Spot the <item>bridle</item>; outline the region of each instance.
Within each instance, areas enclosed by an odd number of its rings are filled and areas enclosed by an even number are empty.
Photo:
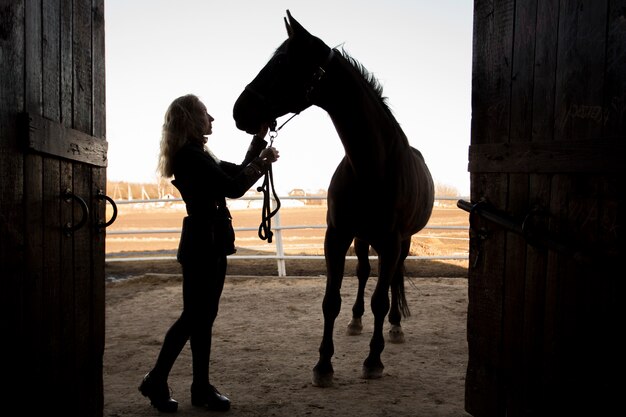
[[[315,90],[316,90],[326,74],[328,66],[335,55],[335,48],[330,48],[329,52],[323,64],[318,67],[311,77],[311,81],[305,91],[305,102],[306,104],[303,108],[293,112],[294,114],[282,124],[278,129],[274,130],[276,134],[284,125],[296,116],[300,114],[301,111],[313,104],[312,96]],[[263,94],[249,84],[245,86],[245,90],[259,99],[263,105],[271,108],[271,101]],[[275,119],[273,123],[276,123]]]
[[[280,200],[275,190],[273,176],[272,165],[270,164],[269,168],[265,175],[262,186],[257,187],[257,191],[263,193],[262,219],[258,231],[260,239],[269,241],[267,243],[272,243],[273,232],[271,230],[271,218],[276,215],[281,206]],[[312,77],[311,82],[305,92],[306,106],[294,113],[276,129],[277,122],[274,120],[270,123],[269,134],[270,141],[268,146],[272,146],[275,139],[281,129],[304,109],[308,108],[312,104],[312,94],[316,90],[326,74],[326,69],[330,62],[334,56],[335,52],[333,48],[331,48],[325,62],[317,68]],[[262,94],[257,91],[248,84],[244,89],[260,99],[264,103],[269,105],[270,101]],[[270,193],[272,195],[276,205],[274,210],[271,209]]]
[[[306,99],[309,104],[312,104],[312,100],[311,96],[314,91],[319,85],[323,79],[326,73],[326,69],[330,62],[333,58],[335,54],[334,48],[330,48],[330,50],[324,63],[320,65],[313,75],[311,82],[307,90],[306,95]]]

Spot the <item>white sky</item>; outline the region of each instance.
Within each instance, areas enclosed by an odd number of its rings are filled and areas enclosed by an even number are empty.
[[[163,115],[172,100],[183,94],[194,93],[202,99],[215,119],[208,145],[220,159],[240,163],[252,137],[236,129],[232,116],[233,104],[245,86],[265,64],[275,49],[287,37],[283,21],[286,8],[310,32],[332,47],[340,45],[379,79],[390,106],[413,146],[422,152],[436,182],[454,187],[463,195],[469,195],[468,150],[470,139],[471,95],[472,6],[471,0],[200,0],[105,0],[106,46],[107,138],[109,145],[108,180],[152,183],[157,181],[156,166]],[[336,166],[343,155],[343,148],[328,116],[321,108],[311,107],[289,122],[280,132],[274,143],[282,156],[274,166],[274,181],[279,194],[295,188],[326,189]]]

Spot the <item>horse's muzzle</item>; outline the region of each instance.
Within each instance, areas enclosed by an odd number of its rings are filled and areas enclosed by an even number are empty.
[[[233,108],[233,118],[237,128],[250,134],[257,133],[268,118],[264,113],[265,113],[263,104],[259,97],[246,88],[241,94],[236,101]]]

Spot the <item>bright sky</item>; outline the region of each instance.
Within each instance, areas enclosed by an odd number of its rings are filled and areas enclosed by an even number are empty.
[[[437,183],[455,187],[461,195],[469,195],[468,150],[470,139],[471,97],[472,0],[289,0],[106,0],[105,4],[108,167],[108,180],[152,183],[157,181],[156,167],[163,116],[172,99],[192,92],[202,99],[215,119],[208,145],[220,159],[240,163],[252,137],[236,129],[232,115],[233,105],[246,84],[253,79],[287,35],[283,21],[286,8],[310,32],[332,47],[341,46],[379,79],[391,108],[413,146],[422,152]],[[335,168],[343,156],[343,148],[328,115],[321,108],[311,107],[289,122],[279,133],[274,143],[281,156],[274,166],[274,182],[279,193],[285,193],[294,188],[327,189]]]

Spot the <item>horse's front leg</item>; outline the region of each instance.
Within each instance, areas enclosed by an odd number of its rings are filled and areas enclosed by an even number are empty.
[[[379,248],[375,247],[378,253],[379,263],[379,278],[371,300],[371,306],[374,317],[374,329],[370,344],[370,351],[368,356],[363,363],[362,376],[367,379],[373,379],[382,377],[384,366],[381,359],[381,355],[385,345],[383,333],[383,327],[385,319],[390,307],[389,292],[391,280],[395,272],[399,258],[400,252],[400,245],[399,240],[390,239]]]
[[[353,315],[347,329],[347,335],[357,335],[361,334],[363,328],[362,321],[362,317],[364,313],[364,297],[365,289],[370,273],[371,269],[368,257],[369,255],[369,243],[363,241],[359,239],[354,239],[354,245],[355,253],[357,257],[357,264],[356,273],[358,280],[358,289],[355,301],[352,310]]]
[[[312,382],[314,386],[323,387],[327,387],[332,386],[334,372],[331,361],[334,351],[333,334],[335,321],[340,311],[341,305],[341,297],[340,293],[345,265],[345,256],[352,240],[352,236],[345,236],[340,234],[336,229],[329,227],[326,232],[324,247],[327,271],[327,277],[325,293],[322,306],[324,319],[324,328],[322,341],[319,350],[319,359],[313,370],[313,375]]]

